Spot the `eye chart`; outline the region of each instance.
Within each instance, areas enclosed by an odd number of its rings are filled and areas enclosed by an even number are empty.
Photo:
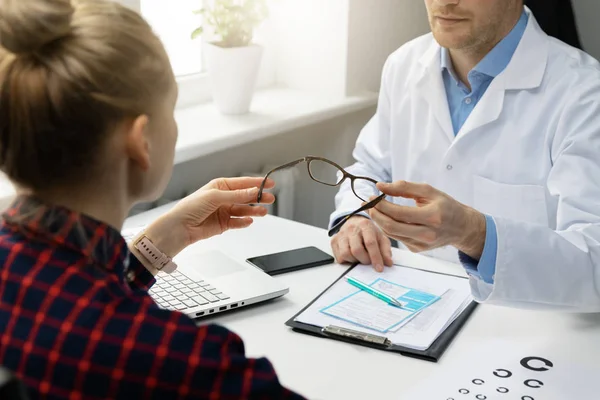
[[[443,364],[435,375],[425,379],[408,399],[439,400],[589,400],[600,400],[600,360],[594,365],[583,365],[569,359],[565,352],[555,353],[551,349],[533,346],[517,346],[505,341],[495,341],[475,345],[458,360]],[[452,357],[458,357],[455,352]]]

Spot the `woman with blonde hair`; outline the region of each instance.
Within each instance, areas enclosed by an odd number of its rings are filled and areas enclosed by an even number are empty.
[[[81,399],[104,398],[208,398],[212,399],[301,398],[282,387],[267,359],[246,359],[242,341],[230,331],[214,325],[198,327],[185,315],[160,309],[147,293],[157,271],[157,263],[148,261],[135,247],[129,249],[119,230],[134,203],[156,199],[165,188],[172,169],[177,130],[173,115],[178,90],[164,47],[146,22],[136,13],[111,1],[25,0],[0,0],[0,167],[17,187],[19,196],[3,216],[0,227],[0,364],[14,372],[27,386],[32,397]],[[217,179],[182,201],[140,234],[140,238],[164,253],[163,266],[187,245],[227,231],[250,226],[253,217],[266,215],[266,209],[249,205],[257,199],[258,178]],[[262,202],[274,202],[272,194]]]

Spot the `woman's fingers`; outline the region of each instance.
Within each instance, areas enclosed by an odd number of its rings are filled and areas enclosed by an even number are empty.
[[[215,187],[222,190],[236,190],[252,188],[260,188],[264,178],[260,177],[237,177],[235,178],[220,178],[213,181],[215,183]],[[267,179],[264,188],[269,190],[275,186],[275,182],[271,179]]]
[[[220,206],[231,205],[254,204],[257,202],[258,192],[258,188],[249,188],[251,189],[229,190],[212,189],[208,192],[205,193],[215,205]],[[261,204],[272,204],[275,200],[274,195],[266,192],[261,200]]]
[[[236,205],[231,208],[229,212],[232,217],[261,217],[267,215],[267,209],[263,207],[258,206],[242,205]]]
[[[246,228],[252,224],[253,223],[253,219],[248,217],[245,217],[241,218],[230,218],[228,222],[228,229],[241,229]]]
[[[260,200],[260,204],[272,204],[274,203],[276,198],[275,197],[272,193],[264,192]],[[257,200],[257,197],[250,203],[256,203],[258,199]]]

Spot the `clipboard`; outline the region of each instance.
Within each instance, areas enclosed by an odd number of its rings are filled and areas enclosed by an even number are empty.
[[[346,335],[340,335],[334,331],[326,332],[324,328],[296,321],[294,320],[301,314],[359,264],[354,264],[349,268],[337,279],[306,306],[284,324],[296,332],[318,337],[331,339],[381,350],[399,353],[404,356],[416,358],[432,362],[437,362],[457,335],[478,305],[474,300],[438,337],[427,350],[419,350],[392,344],[386,338],[372,334],[366,334],[362,332],[346,330]],[[435,274],[442,274],[439,272],[426,271]]]

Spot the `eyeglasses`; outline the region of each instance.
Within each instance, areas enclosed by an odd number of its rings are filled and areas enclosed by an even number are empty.
[[[356,210],[342,218],[327,232],[330,237],[338,233],[344,224],[352,217],[358,214],[374,207],[385,198],[385,194],[380,194],[372,200],[368,201],[366,196],[362,196],[357,193],[355,182],[362,180],[374,184],[379,183],[375,180],[368,177],[356,176],[347,172],[340,166],[334,162],[325,158],[319,157],[308,156],[280,166],[268,172],[265,176],[258,193],[258,202],[259,204],[263,194],[264,187],[269,176],[277,171],[293,167],[303,162],[306,162],[309,175],[313,180],[319,183],[334,187],[339,186],[347,179],[350,179],[352,190],[356,197],[366,203]]]

